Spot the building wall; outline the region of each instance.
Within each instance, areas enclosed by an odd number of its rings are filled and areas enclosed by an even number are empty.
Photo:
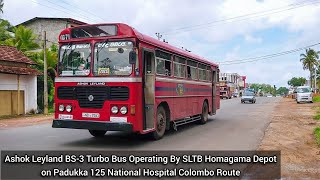
[[[67,21],[59,20],[51,20],[39,19],[25,25],[25,27],[29,28],[33,30],[34,34],[38,35],[39,39],[38,44],[40,40],[41,42],[42,36],[42,32],[46,30],[47,38],[50,41],[46,44],[48,44],[48,47],[52,45],[51,41],[52,42],[58,43],[58,37],[61,31],[66,28],[70,27],[70,25]]]
[[[25,108],[24,113],[28,113],[32,110],[36,110],[37,108],[37,76],[31,75],[20,75],[20,90],[24,90],[24,94]],[[17,85],[18,81],[17,79],[17,75],[11,74],[6,74],[0,73],[0,90],[17,90],[18,86]]]

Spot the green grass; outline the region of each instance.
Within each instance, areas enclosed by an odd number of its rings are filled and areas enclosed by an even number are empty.
[[[314,120],[320,120],[320,114],[318,113],[314,116]]]
[[[316,141],[316,142],[320,147],[320,127],[318,127],[314,129],[314,133]]]
[[[320,102],[320,96],[316,96],[314,97],[313,98],[313,102]]]

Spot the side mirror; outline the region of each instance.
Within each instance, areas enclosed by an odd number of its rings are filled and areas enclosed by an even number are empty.
[[[132,50],[131,52],[130,50],[129,57],[129,64],[135,64],[136,62],[136,52]]]

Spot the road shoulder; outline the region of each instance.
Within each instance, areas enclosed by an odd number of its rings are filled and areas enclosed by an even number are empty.
[[[276,107],[272,115],[272,120],[265,133],[265,135],[258,149],[259,150],[281,150],[281,167],[282,177],[289,178],[318,178],[320,174],[320,147],[317,146],[313,132],[315,127],[320,126],[320,122],[315,121],[313,118],[316,112],[316,107],[319,107],[320,103],[306,104],[297,104],[293,99],[283,98]]]
[[[40,124],[51,123],[54,117],[54,115],[27,115],[29,116],[15,117],[17,118],[1,119],[0,122],[0,130],[14,128],[20,127],[31,126]]]

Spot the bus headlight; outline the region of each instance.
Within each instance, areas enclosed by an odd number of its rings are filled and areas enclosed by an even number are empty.
[[[60,107],[58,108],[60,112],[63,112],[64,110],[64,105],[62,104],[58,106]]]
[[[71,105],[67,105],[66,107],[66,111],[69,112],[73,111],[72,110],[72,106]]]
[[[122,108],[121,106],[120,113],[124,115],[125,114],[126,114],[128,110],[127,111],[127,107],[123,106]]]
[[[113,106],[111,109],[111,111],[113,114],[117,114],[118,112],[118,107],[117,106]]]

